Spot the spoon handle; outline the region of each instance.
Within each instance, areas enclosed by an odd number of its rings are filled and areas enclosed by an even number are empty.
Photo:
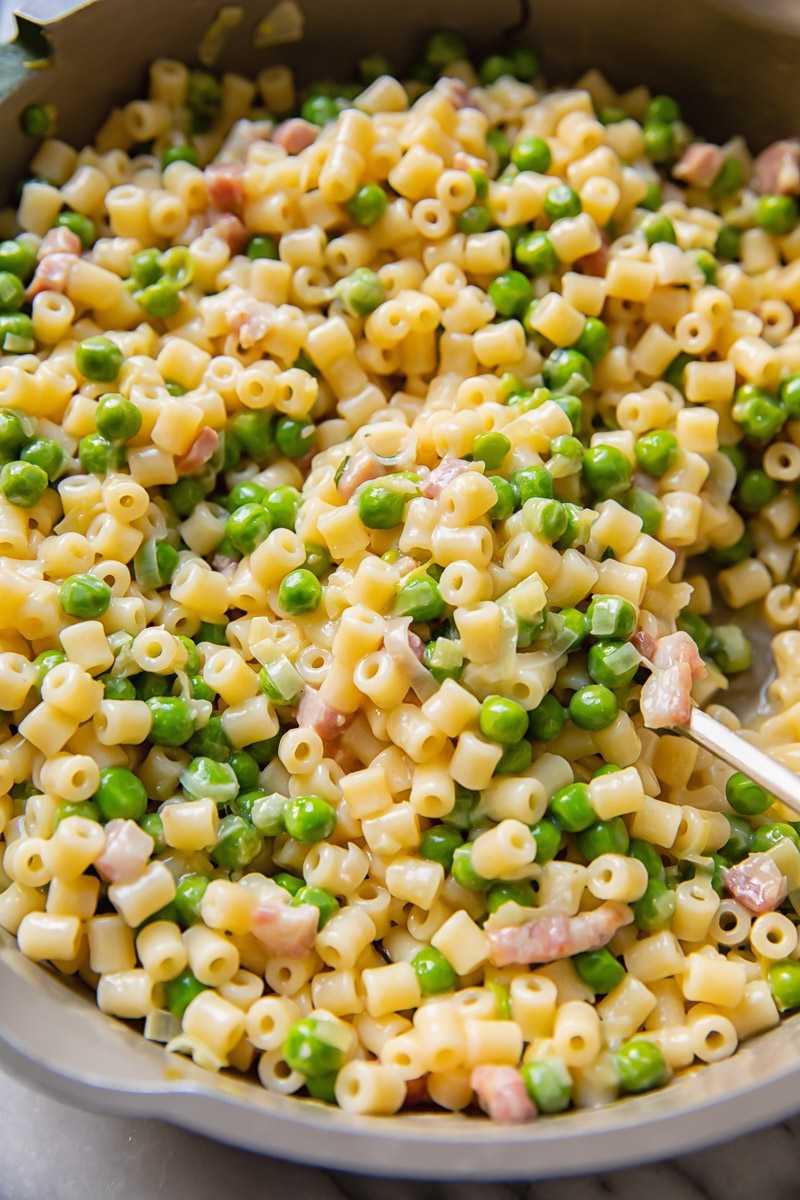
[[[772,758],[762,750],[747,741],[699,708],[693,706],[688,726],[678,727],[680,732],[760,785],[790,808],[796,814],[800,815],[800,777],[787,767]]]

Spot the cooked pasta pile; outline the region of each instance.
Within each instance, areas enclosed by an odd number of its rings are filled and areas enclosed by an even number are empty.
[[[639,88],[620,96],[594,71],[569,90],[545,91],[530,49],[487,58],[476,75],[458,36],[437,34],[405,83],[378,56],[362,61],[360,85],[319,84],[298,94],[287,68],[266,68],[255,82],[155,61],[147,96],[109,114],[92,145],[77,152],[55,136],[49,109],[26,109],[23,127],[41,140],[0,247],[0,702],[0,922],[27,956],[89,983],[103,1012],[143,1022],[144,1035],[212,1070],[254,1071],[266,1088],[376,1114],[424,1103],[513,1123],[654,1088],[697,1060],[714,1063],[800,1005],[800,836],[777,801],[675,732],[696,702],[736,729],[737,718],[713,699],[750,663],[751,645],[735,623],[713,624],[709,563],[731,609],[759,601],[776,634],[768,713],[752,737],[792,768],[800,764],[800,599],[795,588],[800,503],[799,144],[778,142],[753,161],[741,138],[720,147],[695,139],[674,100]]]

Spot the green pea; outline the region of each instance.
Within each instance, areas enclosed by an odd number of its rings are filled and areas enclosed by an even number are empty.
[[[512,902],[524,907],[535,907],[537,902],[537,894],[531,883],[527,881],[519,881],[515,882],[499,882],[494,884],[489,888],[486,899],[486,903],[489,913],[496,913],[505,903]]]
[[[536,842],[536,850],[535,863],[543,865],[555,858],[563,843],[562,831],[553,819],[545,817],[530,827],[531,832]]]
[[[368,316],[386,300],[387,296],[385,287],[375,272],[365,267],[359,267],[338,282],[335,292],[346,312],[354,318],[363,318]]]
[[[448,31],[441,31],[431,34],[427,39],[423,52],[425,61],[435,68],[446,68],[451,63],[468,57],[467,45],[459,34]]]
[[[335,809],[327,802],[316,796],[294,798],[288,802],[284,814],[286,832],[297,841],[307,845],[314,844],[327,838],[335,829],[337,821]]]
[[[419,983],[422,996],[437,995],[453,991],[457,984],[457,974],[445,956],[432,945],[417,952],[411,962]]]
[[[275,239],[267,235],[256,235],[250,239],[246,247],[245,252],[246,256],[252,260],[264,258],[272,260],[278,260],[279,256],[278,244]]]
[[[709,555],[716,564],[721,567],[732,566],[749,558],[754,552],[754,544],[750,533],[746,531],[738,541],[727,546],[714,547],[708,551]]]
[[[485,86],[489,86],[504,76],[514,74],[514,65],[510,57],[503,55],[491,55],[482,62],[479,71],[480,82]]]
[[[394,616],[410,616],[413,622],[424,622],[438,619],[445,611],[446,605],[440,594],[438,583],[428,576],[418,576],[398,589],[393,608]]]
[[[289,1067],[309,1078],[318,1078],[331,1075],[341,1069],[345,1060],[345,1044],[339,1025],[319,1017],[308,1017],[294,1023],[290,1028],[283,1047],[283,1057]]]
[[[630,485],[632,470],[630,462],[627,457],[618,447],[611,445],[596,445],[587,449],[583,457],[582,472],[584,481],[592,493],[604,499],[616,496],[625,491]]]
[[[22,282],[18,276],[11,272],[0,271],[0,313],[13,313],[19,309],[24,299],[24,288]]]
[[[643,219],[639,224],[639,228],[649,246],[662,242],[677,244],[677,238],[673,224],[667,217],[660,213],[652,213]]]
[[[188,703],[180,697],[164,696],[153,696],[146,701],[151,713],[152,721],[149,739],[155,745],[181,745],[188,741],[194,730],[191,710]]]
[[[516,744],[505,748],[501,757],[494,769],[493,775],[519,775],[525,772],[532,762],[532,747],[530,742],[525,739]]]
[[[758,443],[766,442],[776,434],[784,425],[787,415],[784,405],[780,400],[752,384],[745,384],[737,389],[731,413],[733,419],[740,427],[747,438]]]
[[[110,442],[127,442],[140,431],[142,423],[142,414],[134,402],[116,393],[108,393],[100,397],[95,418],[97,431]]]
[[[323,929],[332,916],[339,910],[340,906],[335,897],[327,890],[323,888],[306,886],[299,889],[293,898],[292,905],[297,906],[303,904],[315,907],[319,910],[318,925],[318,931]]]
[[[489,286],[488,293],[490,298],[494,304],[496,311],[500,316],[510,317],[521,316],[532,299],[532,290],[528,278],[520,272],[515,270],[509,270],[497,276]]]
[[[597,994],[605,995],[619,985],[625,976],[625,967],[606,947],[577,954],[573,957],[572,962],[580,979]]]
[[[482,204],[472,204],[457,214],[456,219],[456,227],[458,231],[467,235],[481,233],[489,229],[492,223],[492,218],[489,208]]]
[[[754,833],[752,826],[749,821],[742,817],[725,814],[730,828],[730,835],[727,842],[721,847],[720,854],[731,862],[739,862],[751,852]]]
[[[597,641],[589,649],[587,663],[589,674],[595,682],[608,688],[615,689],[624,687],[633,681],[640,664],[640,656],[631,644],[612,641]]]
[[[490,510],[488,515],[492,521],[502,521],[511,515],[519,503],[519,494],[512,483],[500,476],[493,475],[488,477],[495,489],[497,500]]]
[[[199,756],[186,765],[180,775],[180,783],[186,795],[191,799],[211,798],[219,805],[226,805],[235,798],[239,790],[239,783],[234,770],[230,764],[217,761],[209,757]]]
[[[218,866],[231,871],[238,871],[249,865],[263,850],[263,838],[250,822],[241,816],[232,814],[224,818],[220,824],[214,845],[209,852],[210,857]]]
[[[163,320],[176,315],[180,308],[181,300],[179,289],[172,281],[163,278],[135,292],[134,297],[147,314],[153,318]]]
[[[262,769],[276,759],[280,739],[285,730],[280,728],[277,733],[270,738],[262,739],[248,745],[248,749]]]
[[[722,672],[727,675],[739,673],[748,669],[752,661],[752,645],[737,625],[718,625],[714,630],[712,641],[709,649],[713,660]]]
[[[176,483],[165,488],[164,494],[179,518],[184,519],[191,515],[197,505],[204,500],[205,495],[202,485],[198,479],[190,477],[184,477]]]
[[[293,531],[295,527],[298,512],[303,502],[302,494],[294,487],[284,485],[271,490],[262,504],[271,517],[273,528],[287,528]]]
[[[339,107],[332,97],[321,95],[311,95],[303,104],[301,108],[301,115],[303,119],[311,123],[322,127],[335,121],[339,114]]]
[[[730,806],[735,812],[746,816],[759,814],[767,810],[774,802],[774,798],[761,787],[742,773],[736,771],[726,782],[726,798]]]
[[[658,851],[651,843],[639,838],[631,838],[628,852],[629,856],[638,859],[646,868],[651,879],[657,879],[663,882],[665,878],[665,872],[662,860]]]
[[[585,355],[574,349],[558,348],[549,355],[542,367],[542,374],[544,385],[554,391],[580,396],[593,382],[593,372],[591,363]]]
[[[770,965],[768,978],[771,990],[776,1003],[780,1011],[787,1011],[800,1006],[800,963],[791,959],[787,959],[774,962]]]
[[[99,786],[93,797],[104,820],[108,821],[117,818],[139,821],[146,813],[148,800],[146,789],[139,779],[129,770],[123,767],[109,767],[101,771]]]
[[[139,290],[157,282],[163,275],[163,270],[160,263],[160,252],[154,246],[137,252],[131,256],[129,265],[130,277]]]
[[[526,710],[515,701],[499,695],[492,695],[483,700],[478,719],[479,731],[487,738],[503,745],[515,745],[524,737],[528,728],[528,716]]]
[[[268,837],[274,837],[286,831],[284,817],[287,799],[276,792],[268,795],[256,793],[252,804],[249,818],[258,831]],[[237,805],[240,809],[244,809],[244,799],[240,797],[237,801]]]
[[[787,234],[794,228],[800,218],[800,210],[794,197],[786,195],[764,195],[759,198],[756,204],[754,219],[756,225],[767,232],[779,236]]]
[[[522,267],[530,274],[536,276],[550,274],[556,270],[559,261],[555,250],[547,234],[541,231],[536,231],[520,238],[514,248],[514,258],[518,265]]]
[[[760,826],[753,834],[751,849],[753,853],[764,852],[769,850],[783,840],[788,838],[800,851],[800,835],[788,822],[776,822]]]
[[[729,225],[723,225],[719,231],[716,239],[715,252],[718,258],[731,261],[738,261],[741,256],[741,231]]]
[[[595,596],[587,609],[588,632],[594,637],[612,638],[618,640],[628,639],[633,633],[636,626],[636,611],[630,601],[618,596]]]
[[[611,819],[598,821],[578,834],[577,841],[578,847],[585,858],[590,861],[604,854],[627,854],[630,839],[624,822],[620,816]]]
[[[305,543],[306,555],[304,566],[320,579],[327,573],[332,564],[332,559],[326,547],[318,543],[308,542]]]
[[[297,568],[284,576],[280,583],[278,595],[280,607],[288,615],[296,615],[314,611],[318,608],[321,601],[322,593],[320,582],[312,572],[305,568]]]
[[[529,734],[538,741],[547,742],[554,740],[562,732],[566,719],[566,711],[551,692],[543,697],[539,705],[529,712]]]
[[[745,177],[743,164],[737,158],[726,157],[722,167],[713,181],[710,188],[711,194],[716,197],[732,195],[743,186]]]
[[[487,471],[499,469],[511,449],[511,443],[506,436],[498,432],[480,434],[473,443],[472,452],[473,460],[483,462]]]
[[[109,338],[102,336],[86,338],[75,347],[75,359],[77,368],[84,377],[95,382],[112,382],[118,377],[123,361],[123,354],[119,347]]]
[[[36,252],[27,241],[9,239],[0,242],[0,271],[7,271],[16,275],[25,282],[30,278],[36,263]]]
[[[603,358],[610,348],[610,333],[606,324],[598,318],[592,317],[587,317],[584,323],[584,327],[580,336],[572,348],[584,355],[592,364],[596,364]]]
[[[80,441],[78,449],[78,455],[81,465],[85,472],[103,475],[108,471],[123,464],[125,460],[124,448],[120,447],[118,453],[108,440],[99,434],[91,434],[83,437]]]
[[[263,542],[271,531],[272,525],[268,512],[260,505],[254,503],[243,505],[233,511],[228,518],[225,525],[225,533],[237,551],[243,555],[250,554]]]
[[[647,189],[644,197],[638,202],[638,206],[649,211],[654,211],[658,210],[663,202],[663,196],[660,184],[657,180],[650,180],[646,182]]]
[[[77,816],[87,820],[91,820],[99,823],[101,819],[99,809],[93,801],[87,800],[85,801],[65,801],[58,804],[53,817],[53,833],[57,829],[60,823],[68,817]]]
[[[19,354],[31,352],[35,349],[36,344],[31,317],[21,312],[0,314],[0,344],[5,351],[10,354]]]
[[[186,95],[186,105],[192,113],[206,115],[214,113],[220,106],[222,101],[222,90],[219,82],[214,75],[204,70],[196,69],[189,72]]]
[[[675,134],[671,124],[659,121],[653,121],[646,124],[643,129],[644,152],[653,162],[663,163],[673,159],[675,152]]]
[[[661,878],[651,877],[643,895],[631,905],[636,926],[647,934],[657,933],[669,925],[674,915],[676,907],[676,895]]]
[[[678,617],[676,622],[678,630],[688,633],[695,642],[701,655],[705,655],[708,651],[713,638],[713,632],[711,627],[702,617],[685,609]]]
[[[568,519],[567,512],[563,504],[555,499],[532,498],[524,502],[523,509],[523,524],[525,529],[536,536],[550,542],[556,542],[565,532],[568,525]]]
[[[565,533],[555,544],[556,548],[560,550],[585,545],[591,536],[591,528],[596,514],[590,510],[585,510],[582,506],[564,502],[563,503],[567,518],[567,525]]]
[[[544,195],[543,206],[545,215],[552,221],[577,216],[582,210],[582,204],[579,194],[567,184],[563,183],[554,186]]]
[[[714,286],[717,280],[718,264],[714,256],[708,251],[704,249],[696,249],[688,252],[688,256],[702,272],[706,284],[710,286]]]
[[[164,838],[163,823],[159,814],[155,813],[148,813],[139,821],[140,827],[154,840],[154,854],[162,854],[167,848],[166,842]]]
[[[463,844],[462,836],[456,829],[443,824],[437,824],[430,827],[422,836],[419,847],[419,856],[425,860],[439,863],[447,870],[451,869],[454,852]]]
[[[241,411],[233,419],[231,426],[245,453],[254,460],[261,461],[265,459],[271,454],[275,447],[274,434],[276,419],[273,413],[262,409]]]
[[[245,750],[238,749],[230,756],[230,765],[236,777],[239,788],[246,791],[255,788],[258,780],[259,768],[254,756]]]
[[[59,599],[62,609],[67,615],[83,619],[92,619],[102,615],[107,611],[111,597],[111,590],[108,584],[92,575],[71,575],[61,585],[59,591]]]
[[[788,417],[793,420],[800,418],[800,372],[789,376],[781,382],[779,392],[780,398],[786,409]]]
[[[366,483],[358,492],[356,504],[360,520],[365,527],[372,529],[393,529],[402,522],[407,495],[382,482]]]
[[[45,471],[33,463],[25,461],[14,461],[5,463],[0,471],[0,494],[12,505],[22,508],[31,508],[39,502],[47,489],[48,477]]]
[[[453,809],[442,817],[443,822],[456,829],[465,832],[472,828],[477,818],[477,811],[480,799],[480,793],[456,783],[455,796],[455,803]]]
[[[578,689],[571,698],[568,707],[568,714],[573,723],[582,729],[596,731],[607,728],[615,719],[619,710],[617,700],[612,691],[601,685],[595,684]]]
[[[135,677],[134,682],[137,698],[144,701],[156,696],[165,696],[170,693],[173,677],[145,671],[140,673]]]
[[[509,161],[511,146],[504,132],[498,128],[491,128],[486,135],[486,142],[488,147],[493,150],[497,160],[497,168],[498,172],[503,170]]]
[[[376,183],[369,183],[361,186],[346,203],[346,208],[353,221],[362,226],[370,226],[377,222],[385,213],[387,205],[387,198],[385,190]]]
[[[512,163],[521,171],[530,171],[540,174],[545,174],[549,168],[552,158],[548,143],[541,138],[529,135],[518,140],[512,148],[510,158]]]
[[[200,874],[189,874],[181,877],[176,886],[176,893],[173,901],[180,926],[186,928],[202,923],[201,906],[202,900],[210,881],[207,876]]]
[[[54,649],[41,652],[33,661],[33,665],[37,668],[37,672],[35,685],[39,690],[47,673],[54,667],[66,661],[66,656],[63,651]]]
[[[546,1059],[533,1059],[526,1062],[519,1069],[529,1095],[539,1113],[553,1114],[564,1111],[569,1108],[572,1098],[572,1080],[569,1072],[561,1059],[555,1057]]]
[[[204,990],[208,990],[208,985],[201,983],[188,967],[173,978],[163,983],[164,1002],[167,1009],[181,1020],[191,1001]]]
[[[302,890],[305,885],[303,879],[285,872],[281,872],[272,877],[274,881],[277,885],[282,887],[294,897],[298,892]]]
[[[84,250],[89,249],[93,244],[96,238],[96,229],[94,223],[89,217],[77,212],[63,211],[55,218],[54,227],[65,227],[78,237]]]
[[[563,788],[552,797],[550,804],[550,811],[554,822],[562,830],[575,833],[588,828],[596,822],[597,815],[592,804],[589,789],[586,784],[578,782]]]
[[[519,496],[521,506],[533,498],[553,499],[555,494],[552,476],[546,467],[534,465],[520,468],[512,473],[510,481]]]
[[[56,478],[60,471],[64,461],[64,453],[62,447],[55,440],[43,438],[35,438],[27,442],[20,454],[21,460],[32,464],[44,471],[50,481]]]
[[[470,845],[464,844],[455,850],[452,861],[451,870],[453,879],[461,886],[470,891],[484,891],[489,885],[489,881],[478,874],[472,863],[472,849]]]
[[[629,492],[621,497],[622,505],[641,519],[642,523],[642,533],[652,536],[656,536],[660,527],[663,513],[663,506],[661,501],[644,488],[632,487]]]
[[[661,476],[673,466],[678,456],[679,450],[677,438],[671,431],[663,430],[654,430],[639,438],[634,445],[634,454],[640,468],[652,477],[657,478]]]
[[[629,118],[626,110],[620,106],[612,105],[610,106],[604,106],[600,108],[597,115],[600,122],[606,126],[619,123]]]
[[[510,50],[508,56],[513,68],[512,72],[516,78],[524,82],[529,82],[538,76],[540,72],[540,67],[537,55],[529,46],[516,46]]]
[[[636,1094],[661,1086],[667,1081],[668,1073],[662,1052],[654,1042],[641,1037],[629,1040],[614,1054],[614,1062],[620,1081],[621,1090],[627,1093]]]
[[[681,112],[679,104],[674,98],[663,94],[652,97],[645,108],[645,123],[656,121],[670,124],[681,120]]]

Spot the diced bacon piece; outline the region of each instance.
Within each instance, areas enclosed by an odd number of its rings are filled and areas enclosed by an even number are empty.
[[[232,213],[227,213],[222,215],[210,226],[209,231],[212,235],[219,238],[227,244],[233,254],[238,254],[243,250],[249,239],[248,231],[242,221]]]
[[[351,715],[342,712],[327,704],[320,696],[317,690],[307,686],[303,691],[298,703],[296,715],[298,726],[313,728],[323,740],[333,739],[339,735],[350,721]]]
[[[421,638],[414,632],[409,629],[407,634],[409,647],[420,663],[423,662],[425,645]]]
[[[751,183],[755,190],[761,194],[784,194],[795,195],[800,194],[800,139],[783,139],[771,144],[754,159]]]
[[[269,140],[274,125],[270,120],[251,121],[244,118],[235,123],[216,157],[214,162],[229,162],[234,161],[245,162],[250,148],[255,142]]]
[[[454,169],[462,171],[468,171],[473,170],[488,173],[488,162],[484,159],[460,150],[454,154],[452,165]]]
[[[289,155],[295,155],[300,153],[315,141],[319,132],[318,127],[300,118],[291,118],[277,126],[272,137],[273,142],[283,147]]]
[[[144,869],[154,848],[154,840],[135,821],[124,819],[112,819],[105,827],[106,839],[104,849],[94,865],[103,878],[112,883],[126,883],[138,877]]]
[[[459,78],[454,76],[443,76],[436,83],[435,90],[445,95],[456,110],[467,108],[473,108],[483,112],[482,107],[470,88]]]
[[[303,904],[292,906],[274,901],[264,901],[254,909],[251,920],[252,932],[268,954],[296,959],[303,958],[313,946],[316,936],[320,911],[313,905]]]
[[[63,226],[51,229],[46,233],[39,246],[37,253],[37,261],[41,261],[44,257],[57,253],[64,253],[77,256],[81,253],[82,245],[80,239],[74,232]]]
[[[65,292],[73,265],[78,261],[78,256],[71,253],[59,253],[48,253],[40,262],[28,287],[26,293],[27,298],[31,299],[43,291]]]
[[[349,500],[361,485],[371,480],[379,478],[387,473],[386,469],[382,462],[368,450],[362,449],[350,456],[337,482],[337,491],[345,500]]]
[[[214,570],[224,575],[230,580],[232,580],[238,566],[238,561],[223,555],[217,554],[212,560],[212,565]]]
[[[652,661],[656,648],[657,642],[651,635],[642,629],[632,636],[630,641],[643,657],[648,660]]]
[[[723,885],[734,898],[752,913],[761,914],[775,910],[787,895],[789,883],[775,862],[767,853],[753,853],[737,864],[722,870],[721,877]]]
[[[664,669],[654,671],[642,688],[640,699],[640,709],[646,728],[656,728],[687,724],[691,714],[691,698],[692,674],[690,666],[686,663],[679,663]]]
[[[421,1077],[406,1081],[406,1096],[403,1104],[403,1108],[411,1108],[427,1102],[429,1099],[427,1088],[427,1076],[419,1076]]]
[[[227,326],[231,332],[236,334],[240,345],[244,349],[249,349],[262,339],[270,329],[274,307],[251,297],[245,296],[225,312]]]
[[[610,239],[604,230],[600,230],[601,246],[595,251],[578,258],[575,263],[575,269],[584,274],[599,277],[605,276],[609,260]]]
[[[216,207],[227,212],[241,205],[244,199],[244,163],[234,162],[213,163],[206,167],[204,172],[209,200]]]
[[[325,757],[333,759],[341,768],[347,774],[360,770],[363,764],[352,751],[338,741],[332,742],[328,742],[325,747]]]
[[[219,435],[211,426],[205,425],[196,436],[185,454],[177,460],[178,469],[185,474],[195,472],[210,460],[219,442]]]
[[[680,631],[658,639],[652,661],[656,671],[680,664],[685,664],[689,667],[693,682],[706,676],[706,668],[695,643],[687,633]]]
[[[633,921],[632,911],[627,905],[614,901],[607,901],[596,909],[570,916],[560,914],[538,917],[520,925],[485,925],[490,947],[490,960],[496,966],[547,963],[606,946],[618,929]]]
[[[518,1124],[533,1120],[537,1115],[537,1111],[529,1096],[521,1074],[515,1067],[508,1065],[481,1064],[473,1069],[470,1076],[470,1085],[477,1094],[481,1106],[488,1114],[492,1121],[502,1124]]]
[[[471,469],[472,463],[457,457],[445,457],[437,467],[433,469],[428,477],[421,485],[421,492],[423,496],[432,499],[437,499],[447,485],[462,474]]]
[[[674,178],[698,187],[707,188],[713,183],[725,164],[725,155],[719,147],[709,143],[692,143],[685,151],[672,171]]]

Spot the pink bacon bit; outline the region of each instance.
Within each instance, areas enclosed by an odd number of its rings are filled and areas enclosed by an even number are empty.
[[[630,641],[643,657],[651,662],[657,646],[656,640],[650,634],[642,629],[631,637]]]
[[[685,632],[678,632],[658,639],[651,648],[648,644],[647,650],[637,645],[643,655],[650,660],[654,668],[652,674],[643,687],[640,698],[640,707],[645,725],[649,728],[658,728],[688,723],[691,715],[691,684],[706,675],[706,667],[693,640]]]
[[[709,188],[725,165],[725,155],[719,147],[709,143],[693,143],[685,151],[672,171],[674,178],[691,185],[703,188]]]
[[[244,199],[244,164],[237,161],[213,163],[206,167],[204,173],[209,200],[213,206],[227,212],[240,207]]]
[[[180,472],[187,474],[195,472],[212,458],[219,442],[219,435],[211,426],[205,425],[196,436],[185,454],[177,460],[177,465]]]
[[[473,464],[460,458],[446,456],[421,485],[421,492],[424,497],[431,499],[438,499],[446,486],[461,475],[472,468]]]
[[[57,253],[53,252],[46,255],[40,262],[26,291],[26,298],[31,299],[43,291],[55,291],[63,294],[66,289],[72,268],[78,261],[78,255],[70,253]]]
[[[444,76],[436,82],[435,90],[445,95],[456,111],[466,108],[473,108],[483,112],[482,107],[470,88],[460,79],[454,76]]]
[[[477,156],[469,154],[467,152],[459,150],[454,154],[452,166],[454,170],[467,171],[474,170],[488,174],[489,165],[486,160]]]
[[[112,819],[105,827],[106,842],[103,850],[94,865],[104,879],[112,883],[127,883],[138,877],[144,869],[154,848],[154,840],[132,820],[120,819]]]
[[[66,227],[61,226],[49,230],[42,240],[37,251],[37,262],[50,255],[58,253],[64,253],[77,256],[81,253],[82,245],[78,236]]]
[[[687,633],[680,631],[661,638],[657,640],[654,654],[652,658],[653,665],[656,670],[668,668],[675,665],[684,664],[689,667],[693,682],[706,676],[706,667],[694,641]]]
[[[272,306],[248,296],[246,296],[225,311],[226,322],[231,333],[236,334],[240,346],[244,349],[249,349],[264,338],[270,328],[274,310]]]
[[[596,909],[569,917],[561,914],[538,917],[521,925],[487,927],[491,962],[496,966],[542,964],[551,962],[605,946],[619,929],[634,920],[631,909],[625,904],[609,900]]]
[[[721,874],[722,883],[731,896],[754,914],[761,914],[773,911],[781,904],[788,891],[788,882],[773,859],[766,853],[754,853],[748,855],[743,861],[723,870]]]
[[[609,263],[609,255],[610,239],[604,230],[600,230],[601,246],[594,252],[584,255],[576,260],[575,267],[579,272],[596,277],[604,277]]]
[[[415,1107],[428,1102],[430,1100],[427,1089],[427,1074],[411,1080],[406,1081],[406,1096],[403,1105],[404,1109]]]
[[[345,500],[349,500],[360,486],[367,482],[381,477],[387,473],[386,467],[370,451],[363,449],[350,456],[337,482],[337,491]]]
[[[277,126],[271,139],[274,143],[283,147],[289,155],[295,155],[300,153],[315,141],[319,132],[318,127],[300,118],[291,118]]]
[[[492,1121],[501,1124],[519,1124],[534,1120],[538,1113],[530,1098],[519,1070],[509,1065],[483,1064],[473,1068],[470,1077],[470,1085],[476,1093],[481,1106],[487,1113]]]
[[[268,954],[295,959],[303,958],[313,946],[316,936],[320,911],[313,905],[302,904],[295,907],[275,901],[264,901],[254,909],[251,920],[252,932]]]
[[[320,696],[316,689],[306,686],[301,695],[297,708],[296,717],[298,726],[313,728],[323,740],[334,739],[343,731],[351,719],[351,715],[340,711],[327,704]]]
[[[783,139],[772,144],[757,156],[754,161],[751,182],[755,190],[761,194],[780,194],[795,195],[800,194],[800,139]]]
[[[209,232],[226,243],[233,254],[238,254],[243,250],[249,239],[248,231],[242,221],[232,213],[225,213],[216,219],[209,228]]]

